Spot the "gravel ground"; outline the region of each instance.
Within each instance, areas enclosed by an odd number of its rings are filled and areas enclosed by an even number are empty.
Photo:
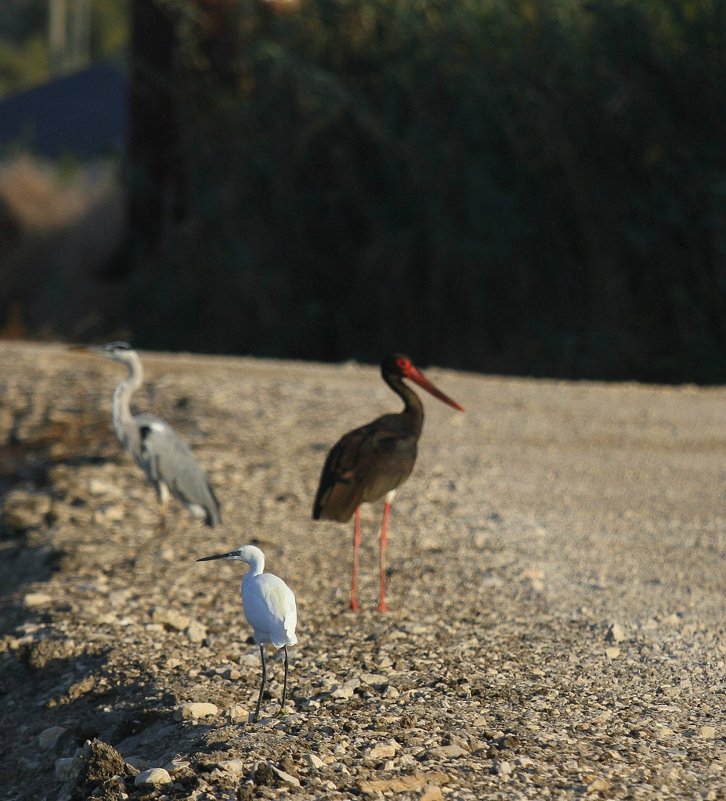
[[[0,458],[2,622],[0,630],[0,797],[7,799],[349,799],[722,799],[726,797],[726,406],[723,390],[507,379],[431,369],[426,374],[468,409],[463,415],[425,396],[426,417],[417,467],[397,496],[391,520],[389,614],[376,614],[378,508],[364,507],[360,615],[347,611],[352,532],[347,525],[311,521],[311,503],[326,451],[344,431],[400,406],[373,368],[144,353],[147,381],[135,407],[163,415],[188,439],[218,492],[226,523],[210,531],[173,503],[167,532],[158,531],[154,493],[114,439],[110,418],[111,394],[124,368],[49,345],[0,344]],[[267,660],[272,679],[259,724],[248,723],[259,685],[259,657],[244,621],[238,594],[242,565],[193,559],[255,540],[266,552],[268,569],[284,578],[297,594],[300,644],[291,651],[291,701],[278,717],[283,663]]]

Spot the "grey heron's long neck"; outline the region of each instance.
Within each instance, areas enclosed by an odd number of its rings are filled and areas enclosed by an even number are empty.
[[[416,437],[420,436],[423,427],[424,415],[423,405],[417,394],[397,376],[392,376],[384,374],[383,378],[389,386],[403,401],[405,405],[403,413],[410,422],[411,428]]]
[[[130,434],[133,429],[133,418],[131,413],[130,402],[132,395],[141,385],[143,381],[143,369],[139,357],[134,353],[126,363],[128,368],[128,376],[116,387],[113,397],[113,422],[118,438],[127,446]]]

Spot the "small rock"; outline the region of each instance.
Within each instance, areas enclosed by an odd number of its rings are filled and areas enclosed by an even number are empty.
[[[620,648],[616,647],[610,647],[605,649],[605,653],[608,659],[613,660],[617,658],[621,654]]]
[[[243,761],[239,759],[233,759],[227,760],[218,763],[218,767],[228,773],[235,774],[241,774],[245,768]]]
[[[23,598],[23,605],[29,609],[50,605],[53,601],[52,596],[42,592],[32,592],[26,594]]]
[[[204,625],[197,621],[191,621],[186,628],[185,632],[191,643],[201,643],[207,636],[207,631]]]
[[[698,736],[702,739],[715,739],[716,735],[716,730],[714,726],[708,725],[703,725],[699,731],[699,735]]]
[[[427,785],[424,789],[420,797],[419,796],[419,801],[443,801],[443,796],[442,792],[440,788],[434,785]]]
[[[365,758],[369,761],[374,762],[392,758],[400,748],[399,743],[394,740],[389,740],[389,741],[379,743],[368,749],[365,754]]]
[[[253,781],[257,786],[268,787],[280,787],[284,785],[289,785],[295,787],[301,787],[300,783],[297,778],[267,762],[264,761],[257,764],[252,777]]]
[[[174,713],[175,720],[195,720],[209,716],[216,716],[218,713],[218,708],[215,704],[200,702],[188,702],[178,706]]]
[[[326,765],[321,758],[316,755],[312,753],[308,753],[302,759],[309,768],[318,770],[322,768]]]
[[[607,723],[613,718],[613,714],[611,710],[606,710],[596,717],[592,719],[592,723],[601,725]],[[618,650],[617,648],[612,650]]]
[[[606,780],[600,777],[599,777],[592,781],[589,785],[587,789],[587,793],[596,792],[602,792],[608,790],[610,787],[610,783]]]
[[[423,758],[432,759],[450,759],[459,758],[463,756],[467,756],[468,752],[460,746],[455,744],[439,746],[430,749],[422,754]]]
[[[190,621],[189,617],[182,614],[175,610],[156,607],[152,613],[152,622],[161,624],[166,628],[171,630],[182,631],[190,625]]]
[[[88,483],[88,490],[90,494],[96,496],[104,495],[119,496],[119,489],[117,485],[94,478],[92,478]]]
[[[507,761],[501,761],[495,760],[493,766],[494,772],[498,775],[510,775],[513,769],[511,763]]]
[[[135,786],[147,785],[158,786],[171,783],[172,779],[168,771],[163,768],[151,768],[140,773],[135,777],[134,782]]]
[[[446,784],[452,779],[444,772],[433,771],[421,774],[405,775],[389,779],[381,779],[361,781],[359,787],[362,793],[373,795],[390,791],[396,793],[413,791],[424,788]]]
[[[286,784],[290,785],[294,787],[299,787],[301,786],[300,782],[297,778],[286,772],[276,767],[271,765],[271,770],[277,777],[280,781]]]
[[[53,726],[42,731],[38,736],[38,744],[41,749],[49,749],[54,748],[59,738],[66,730],[64,727],[57,726]]]
[[[618,643],[625,639],[625,633],[623,628],[619,623],[614,622],[610,626],[605,637],[606,641]]]
[[[168,771],[170,774],[180,770],[190,767],[191,763],[187,760],[177,758],[172,760],[164,766],[164,769]]]
[[[60,758],[55,761],[54,766],[54,773],[57,780],[61,782],[66,782],[71,777],[75,760],[72,758]]]
[[[377,687],[381,687],[387,685],[389,681],[388,677],[382,674],[368,673],[364,673],[360,675],[360,682],[366,685]]]
[[[227,712],[227,716],[230,723],[235,724],[248,721],[249,715],[249,710],[241,704],[234,704]]]
[[[240,679],[242,674],[236,667],[227,667],[222,670],[220,674],[224,678],[231,681],[236,681]]]

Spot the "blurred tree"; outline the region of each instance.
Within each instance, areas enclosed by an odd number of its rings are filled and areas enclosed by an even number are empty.
[[[205,79],[216,87],[234,80],[234,61],[238,47],[237,25],[232,13],[236,0],[132,0],[130,71],[130,101],[127,158],[129,232],[133,258],[120,265],[122,272],[130,270],[141,261],[151,265],[156,257],[164,257],[170,245],[176,226],[189,210],[190,198],[183,187],[185,174],[182,120],[188,87]]]
[[[149,15],[135,43],[135,75],[130,157],[130,241],[137,256],[124,267],[133,271],[132,328],[147,345],[313,358],[372,360],[394,348],[410,349],[421,360],[494,371],[583,376],[713,380],[724,375],[722,353],[726,343],[726,120],[725,1],[717,0],[308,0],[286,4],[279,0],[136,0],[136,26]]]

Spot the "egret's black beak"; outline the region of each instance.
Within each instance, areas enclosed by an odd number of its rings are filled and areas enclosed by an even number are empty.
[[[194,561],[199,562],[221,559],[228,558],[231,552],[227,552],[225,553],[217,554],[199,558]]]

